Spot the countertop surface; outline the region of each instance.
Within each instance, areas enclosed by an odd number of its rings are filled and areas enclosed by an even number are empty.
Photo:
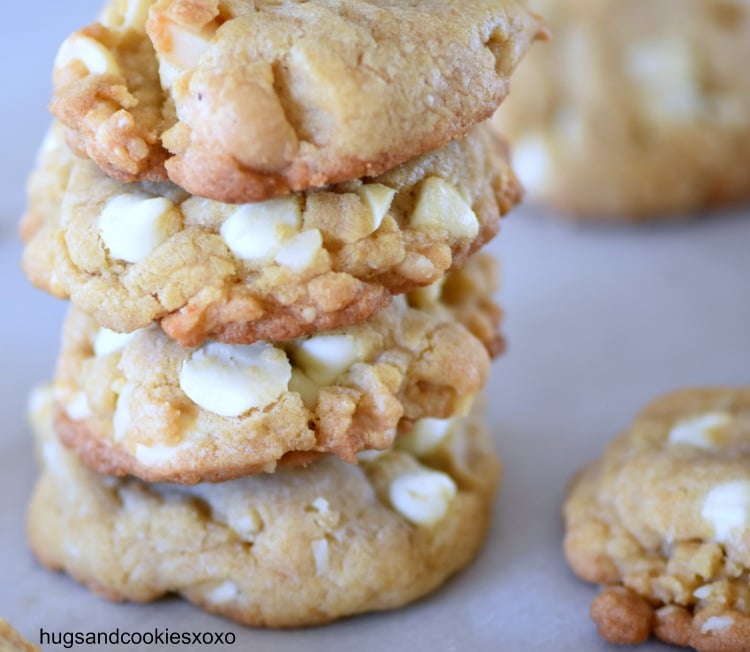
[[[500,299],[507,312],[508,353],[496,363],[489,387],[489,419],[505,468],[491,535],[479,560],[434,595],[410,607],[395,612],[366,616],[311,630],[274,632],[247,629],[208,615],[175,598],[150,605],[112,604],[91,594],[65,576],[44,571],[29,554],[24,541],[24,510],[36,474],[24,412],[27,391],[52,373],[65,305],[32,289],[20,274],[17,220],[23,209],[25,179],[47,122],[51,64],[60,41],[73,28],[89,22],[98,9],[95,2],[62,3],[40,0],[32,10],[18,2],[4,9],[0,47],[0,72],[6,80],[0,110],[4,129],[0,181],[0,267],[4,311],[0,326],[0,538],[0,614],[34,642],[41,631],[152,630],[234,632],[236,649],[293,651],[382,650],[484,650],[566,652],[622,649],[602,643],[588,617],[588,607],[597,590],[575,579],[562,560],[560,507],[569,477],[603,448],[653,396],[683,386],[744,383],[749,381],[750,325],[750,208],[645,228],[576,226],[527,206],[504,221],[500,237],[487,248],[500,256],[505,274]],[[638,648],[644,652],[670,649],[653,642]]]

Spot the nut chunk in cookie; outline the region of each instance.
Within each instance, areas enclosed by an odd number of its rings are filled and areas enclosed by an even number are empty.
[[[73,303],[108,329],[129,333],[160,319],[164,331],[185,346],[199,346],[206,338],[249,345],[257,340],[279,341],[362,322],[389,304],[392,296],[440,281],[448,270],[461,267],[469,256],[497,233],[500,219],[520,198],[520,187],[508,164],[502,143],[492,138],[487,125],[478,125],[469,135],[373,179],[346,183],[266,201],[234,205],[190,196],[173,184],[137,183],[125,185],[106,176],[91,162],[75,158],[64,144],[59,126],[51,129],[30,182],[29,206],[21,228],[26,242],[23,267],[34,284]]]
[[[594,600],[590,612],[604,639],[619,643],[640,643],[652,635],[675,645],[692,647],[701,652],[750,649],[750,585],[747,580],[750,555],[750,388],[685,389],[657,400],[644,410],[625,433],[612,443],[600,459],[583,470],[574,480],[564,510],[566,530],[565,553],[571,568],[584,580],[605,585],[603,592]]]
[[[256,201],[334,183],[375,176],[466,134],[474,125],[490,117],[508,92],[510,75],[534,39],[547,35],[540,21],[520,0],[422,0],[406,3],[399,0],[111,0],[100,22],[75,33],[63,44],[56,62],[53,113],[65,124],[73,150],[94,160],[106,173],[122,181],[169,179],[193,194],[231,203]]]
[[[218,484],[189,487],[146,484],[132,478],[117,479],[96,474],[60,445],[52,430],[42,394],[32,415],[42,471],[28,513],[28,536],[33,553],[50,569],[63,570],[107,599],[147,602],[174,592],[210,612],[253,626],[290,627],[320,624],[362,612],[398,608],[430,592],[470,562],[477,553],[487,533],[500,467],[489,435],[473,416],[460,419],[430,438],[430,447],[396,447],[356,466],[328,456],[305,469],[283,469],[274,474],[249,476]],[[419,441],[428,432],[423,426]]]
[[[388,448],[398,435],[424,419],[447,419],[465,414],[488,377],[490,355],[501,341],[495,332],[500,315],[490,300],[491,286],[485,287],[484,300],[451,298],[450,287],[464,287],[484,274],[481,264],[474,274],[445,281],[446,299],[419,297],[420,309],[400,299],[371,319],[358,325],[275,344],[261,341],[241,346],[211,341],[198,348],[182,348],[155,325],[127,335],[100,328],[93,319],[74,309],[69,314],[56,376],[58,435],[92,467],[105,473],[134,475],[146,481],[166,481],[192,484],[203,481],[222,481],[249,473],[274,471],[277,465],[304,464],[326,452],[355,463],[358,451]]]

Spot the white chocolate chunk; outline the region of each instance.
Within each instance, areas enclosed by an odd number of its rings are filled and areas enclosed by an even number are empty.
[[[710,449],[720,446],[726,441],[733,421],[731,415],[723,412],[710,412],[676,423],[669,432],[668,440],[670,444],[683,444],[699,448]]]
[[[361,201],[368,208],[371,218],[371,222],[368,226],[368,234],[377,231],[389,210],[396,192],[392,189],[382,184],[374,183],[362,185],[357,191]]]
[[[312,502],[312,506],[318,513],[325,514],[329,512],[329,504],[327,500],[323,497],[319,496]]]
[[[237,417],[253,409],[263,408],[277,400],[288,387],[292,370],[285,353],[266,342],[257,342],[251,345],[233,345],[211,342],[194,351],[181,367],[179,381],[181,389],[194,403],[211,412],[227,417]]]
[[[332,384],[340,375],[355,363],[362,360],[364,356],[363,348],[354,336],[347,334],[338,334],[334,335],[317,335],[304,340],[297,341],[291,348],[293,359],[311,381],[319,386]]]
[[[713,529],[713,540],[720,543],[725,543],[732,538],[742,536],[750,523],[750,481],[744,480],[735,480],[715,487],[709,492],[704,501],[701,514]]]
[[[323,575],[327,570],[328,566],[329,548],[327,539],[316,539],[311,542],[311,546],[316,568],[317,575]]]
[[[99,330],[94,340],[94,352],[97,357],[102,357],[123,350],[134,337],[144,329],[140,329],[129,333],[121,333],[102,327]]]
[[[132,383],[126,383],[121,390],[116,403],[115,411],[113,417],[113,433],[115,441],[119,441],[123,439],[132,425],[132,419],[130,409],[132,395],[136,385]]]
[[[221,604],[229,602],[235,599],[239,594],[239,589],[232,581],[227,580],[209,592],[206,596],[208,602],[215,604]]]
[[[701,627],[701,633],[705,634],[710,632],[719,631],[729,628],[734,624],[734,619],[730,616],[712,616],[707,618]]]
[[[429,231],[439,228],[445,229],[449,234],[459,239],[473,239],[479,234],[479,223],[476,216],[471,207],[454,187],[440,178],[430,176],[421,185],[415,209],[410,219],[410,226],[418,230]]]
[[[456,484],[446,473],[424,469],[407,472],[395,478],[390,485],[389,492],[390,501],[394,508],[408,520],[417,525],[434,525],[444,518],[457,492]]]
[[[262,531],[263,527],[263,522],[257,510],[253,507],[243,502],[239,502],[230,504],[227,513],[227,521],[230,527],[246,541],[253,541],[256,535]]]
[[[419,457],[429,454],[437,450],[448,435],[455,423],[455,419],[447,419],[425,418],[417,421],[411,431],[397,439],[397,444],[398,448],[406,450]]]
[[[409,293],[409,302],[416,307],[421,308],[427,308],[433,306],[439,302],[446,277],[444,276],[437,281],[429,285],[417,289]]]
[[[135,455],[138,461],[147,466],[157,466],[172,461],[177,454],[186,447],[184,444],[177,446],[161,444],[146,445],[138,443],[136,447]]]
[[[693,596],[699,600],[703,600],[709,598],[712,592],[712,585],[707,584],[698,588],[693,591]]]
[[[42,431],[46,429],[48,424],[52,418],[52,412],[55,401],[55,393],[52,384],[41,384],[32,389],[27,400],[27,418],[34,429],[38,431]]]
[[[261,202],[241,205],[222,225],[220,232],[232,252],[243,260],[258,262],[268,262],[279,252],[285,243],[298,233],[302,223],[302,218],[299,204],[294,197],[284,197]]]
[[[112,53],[103,45],[92,38],[76,33],[64,41],[56,55],[55,64],[56,69],[63,68],[74,61],[80,61],[86,68],[90,74],[95,75],[111,74],[116,75],[120,74],[120,69]]]
[[[523,137],[514,146],[512,152],[513,167],[517,174],[523,186],[531,193],[541,193],[549,183],[552,176],[553,163],[549,147],[541,135],[535,134]]]
[[[168,39],[164,39],[160,42],[169,44],[169,50],[161,48],[158,53],[163,56],[172,64],[183,71],[197,66],[201,57],[210,48],[214,30],[208,29],[200,33],[188,31],[170,22],[165,22],[164,26],[168,32]]]
[[[153,0],[127,0],[126,7],[126,11],[124,19],[124,27],[139,31],[143,31],[148,18],[150,6],[154,3]]]
[[[107,202],[99,217],[99,235],[112,258],[132,263],[140,262],[150,254],[169,237],[170,212],[175,207],[168,199],[161,197],[152,197],[137,193],[116,196]]]
[[[275,262],[289,268],[295,272],[299,272],[312,265],[318,252],[321,250],[323,242],[321,232],[315,228],[298,234],[291,238],[277,254],[275,258]]]
[[[372,449],[370,450],[364,450],[357,453],[357,457],[358,463],[364,464],[368,464],[374,462],[390,450],[391,449],[381,450]]]
[[[696,73],[693,66],[691,53],[686,41],[674,40],[657,40],[639,43],[630,47],[625,56],[625,68],[632,79],[639,84],[643,92],[641,96],[645,106],[652,112],[674,119],[692,119],[702,111],[702,100]]]
[[[84,419],[90,417],[92,413],[85,392],[78,392],[72,401],[64,406],[65,411],[68,417],[74,420]]]

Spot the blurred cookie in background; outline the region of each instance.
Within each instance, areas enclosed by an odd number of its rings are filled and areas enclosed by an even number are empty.
[[[750,200],[750,4],[739,0],[575,0],[563,3],[552,0],[531,0],[531,5],[545,17],[553,33],[553,41],[535,49],[520,67],[513,86],[513,96],[494,117],[493,124],[513,141],[515,167],[532,200],[546,204],[575,218],[593,220],[645,220],[686,214]]]

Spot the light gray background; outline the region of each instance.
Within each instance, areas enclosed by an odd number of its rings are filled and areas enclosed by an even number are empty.
[[[51,375],[64,305],[31,289],[19,273],[20,246],[16,237],[17,219],[23,209],[25,179],[47,121],[50,68],[58,44],[71,29],[89,22],[97,10],[96,0],[73,2],[39,0],[33,3],[5,2],[0,27],[0,73],[2,77],[0,207],[0,275],[2,292],[0,338],[0,613],[34,641],[40,628],[70,630],[129,628],[145,631],[156,626],[199,631],[235,631],[239,641],[234,649],[327,651],[348,650],[486,650],[555,652],[620,649],[601,643],[586,613],[596,590],[576,580],[564,565],[560,550],[562,534],[559,510],[568,477],[583,463],[595,456],[650,398],[681,385],[747,383],[750,346],[750,218],[748,210],[666,226],[642,228],[579,228],[526,208],[511,215],[491,249],[502,258],[504,269],[503,301],[510,352],[497,363],[489,388],[492,426],[506,466],[491,536],[479,561],[435,595],[411,607],[393,613],[362,617],[315,630],[282,633],[248,630],[209,616],[175,599],[148,606],[114,605],[95,597],[65,577],[42,571],[25,549],[22,514],[35,474],[24,413],[25,397],[31,385]],[[668,649],[653,643],[641,651]]]

